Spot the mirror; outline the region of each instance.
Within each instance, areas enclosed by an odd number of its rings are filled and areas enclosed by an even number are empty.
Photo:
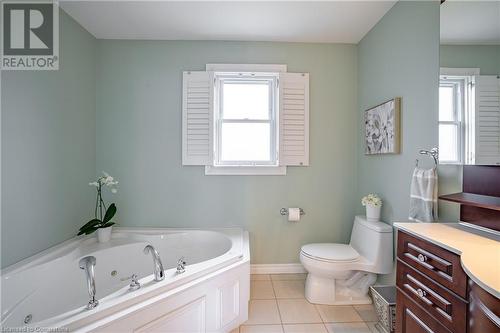
[[[500,1],[474,1],[446,0],[440,6],[440,71],[439,94],[439,164],[459,164],[500,165]]]

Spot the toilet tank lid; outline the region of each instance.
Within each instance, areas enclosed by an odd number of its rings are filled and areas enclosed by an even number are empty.
[[[390,225],[386,223],[378,221],[368,221],[365,216],[361,216],[359,215],[355,217],[355,221],[363,225],[364,226],[380,233],[392,233],[394,228]]]

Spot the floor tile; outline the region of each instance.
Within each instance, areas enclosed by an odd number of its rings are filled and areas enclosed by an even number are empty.
[[[271,281],[259,280],[253,280],[255,281],[251,281],[251,288],[250,299],[274,299],[275,297],[272,284]]]
[[[322,321],[320,316],[314,305],[308,302],[304,299],[279,299],[277,300],[282,322],[285,324],[303,323],[321,323]]]
[[[317,308],[320,314],[320,315],[324,322],[334,323],[343,322],[362,322],[363,320],[353,307],[349,305],[347,306],[340,306],[320,305],[316,305]]]
[[[305,280],[307,275],[308,274],[304,274],[300,273],[298,274],[271,274],[271,278],[273,281],[286,280]]]
[[[269,280],[271,279],[269,274],[251,274],[250,277],[251,280]]]
[[[244,326],[240,326],[240,333],[283,333],[283,329],[281,325],[252,325],[246,326],[248,325],[242,325]]]
[[[366,322],[366,323],[369,328],[371,333],[385,333],[381,330],[379,331],[376,326],[377,324],[377,322]]]
[[[301,280],[273,280],[272,282],[276,296],[276,298],[305,298],[304,292],[305,288],[305,283]]]
[[[371,303],[366,305],[355,305],[353,306],[358,313],[365,322],[374,322],[378,321],[378,317],[374,307]]]
[[[370,330],[366,324],[362,322],[358,323],[326,323],[325,325],[329,333],[371,333]]]
[[[266,324],[281,324],[280,317],[277,305],[275,300],[251,300],[249,303],[249,318],[245,325]]]
[[[328,333],[326,327],[322,324],[285,324],[287,325],[283,325],[284,331],[286,333]]]

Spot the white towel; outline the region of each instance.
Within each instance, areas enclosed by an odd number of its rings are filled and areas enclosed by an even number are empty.
[[[421,169],[417,167],[414,170],[411,182],[409,219],[420,222],[432,222],[438,220],[438,179],[437,168],[435,167],[431,169]]]

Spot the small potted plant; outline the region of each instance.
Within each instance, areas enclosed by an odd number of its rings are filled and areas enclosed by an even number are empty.
[[[97,191],[97,195],[95,209],[95,217],[84,225],[79,230],[78,235],[87,234],[85,235],[91,234],[97,231],[97,238],[100,243],[108,242],[111,238],[112,227],[115,223],[111,221],[117,211],[115,203],[111,203],[107,208],[102,197],[102,191],[104,187],[108,187],[112,193],[117,193],[116,185],[119,183],[114,178],[105,172],[103,172],[104,175],[98,178],[97,181],[89,183],[90,186],[95,186]]]
[[[381,213],[382,201],[380,197],[378,195],[374,194],[368,194],[367,196],[363,197],[361,201],[362,205],[366,207],[366,214],[367,220],[372,221],[379,221]]]

